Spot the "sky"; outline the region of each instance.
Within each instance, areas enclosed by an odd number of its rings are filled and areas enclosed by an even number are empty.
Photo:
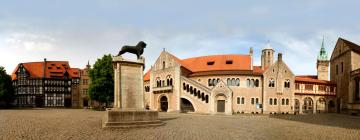
[[[206,55],[223,54],[248,54],[250,46],[254,48],[255,60],[255,65],[260,65],[260,57],[261,51],[269,40],[276,53],[283,52],[283,58],[285,62],[296,75],[303,75],[316,74],[316,58],[321,46],[321,42],[324,36],[326,50],[330,56],[338,38],[341,37],[360,45],[360,22],[358,6],[360,1],[356,0],[347,1],[323,0],[262,0],[257,1],[251,0],[231,1],[199,0],[195,1],[183,0],[179,1],[159,0],[66,0],[3,0],[0,5],[0,66],[4,66],[9,74],[14,70],[18,63],[24,62],[43,61],[44,57],[49,61],[63,60],[69,62],[71,67],[84,68],[87,63],[94,64],[96,60],[106,54],[116,55],[122,45],[135,45],[140,39],[148,43],[144,55],[146,59],[146,70],[150,67],[164,49],[181,59]],[[124,56],[133,59],[136,57],[128,54]]]

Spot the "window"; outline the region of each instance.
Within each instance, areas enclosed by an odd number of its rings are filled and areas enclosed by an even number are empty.
[[[283,97],[281,104],[281,105],[285,105],[285,99]]]
[[[250,87],[250,79],[247,79],[247,87]]]
[[[336,65],[336,76],[338,73],[338,65]]]
[[[275,87],[275,81],[272,77],[269,81],[269,87]]]
[[[252,99],[251,97],[251,104],[254,105],[254,101],[255,102],[253,97]]]
[[[231,86],[231,79],[229,78],[227,78],[227,86]]]
[[[341,62],[341,71],[343,74],[343,62]]]
[[[233,61],[231,60],[226,60],[226,64],[233,64]]]
[[[232,78],[231,81],[232,84],[230,85],[235,86],[236,84],[235,78]]]
[[[273,103],[273,99],[271,97],[269,100],[269,104],[272,105]]]
[[[305,84],[305,90],[313,90],[313,85],[309,84]]]
[[[240,86],[240,79],[238,77],[236,80],[236,86]]]
[[[212,86],[212,79],[208,79],[208,86]]]
[[[286,79],[284,83],[284,87],[286,88],[290,88],[290,80],[288,79]]]
[[[215,62],[213,61],[209,61],[208,60],[207,65],[214,65]]]
[[[255,87],[259,87],[259,80],[257,78],[255,81]]]
[[[277,100],[278,99],[274,98],[274,105],[277,105]]]
[[[241,104],[245,104],[245,98],[243,96],[241,99]]]
[[[165,61],[163,61],[163,64],[162,69],[165,69]]]
[[[237,104],[240,104],[240,97],[237,97]]]
[[[286,99],[286,105],[289,105],[289,99]]]
[[[256,98],[256,99],[255,103],[258,104],[259,104],[259,98]]]
[[[300,88],[300,84],[296,83],[295,85],[295,89],[299,90]]]
[[[254,87],[254,79],[251,79],[250,83],[250,87]]]

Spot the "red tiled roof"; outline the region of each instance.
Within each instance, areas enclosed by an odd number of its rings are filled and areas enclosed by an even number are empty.
[[[144,81],[149,81],[150,79],[150,75],[151,69],[150,69],[145,73],[144,77]]]
[[[190,70],[190,71],[195,72],[217,71],[221,71],[242,70],[251,70],[251,59],[250,55],[213,55],[211,56],[206,56],[191,58],[186,59],[182,60],[182,65]],[[226,64],[227,61],[232,61],[232,64]],[[207,63],[212,63],[214,64],[210,65]]]
[[[296,76],[295,78],[295,82],[302,82],[311,83],[326,84],[331,85],[335,85],[336,83],[329,81],[325,80],[321,80],[317,79],[317,76],[315,75],[306,75],[302,76]]]
[[[251,66],[251,56],[249,55],[240,55],[236,54],[224,55],[214,55],[197,57],[185,59],[182,60],[176,57],[169,53],[169,55],[173,57],[175,61],[176,61],[181,64],[181,66],[191,71],[192,72],[191,76],[204,75],[212,74],[215,73],[222,74],[249,73],[249,72],[256,75],[260,75],[267,69],[263,70],[261,68],[261,66],[254,66],[252,71]],[[150,80],[150,69],[144,76],[144,81],[146,81]],[[227,64],[227,62],[230,62],[231,60],[231,64]],[[209,64],[212,63],[214,64]]]
[[[65,72],[67,72],[68,73],[70,77],[80,77],[79,69],[74,68],[70,68],[69,63],[66,61],[46,61],[45,74],[44,76],[44,68],[45,62],[37,62],[21,63],[16,67],[11,76],[12,76],[12,80],[17,80],[16,73],[20,65],[23,65],[27,72],[29,72],[30,78],[41,78],[45,76],[45,78],[58,77],[64,77]]]

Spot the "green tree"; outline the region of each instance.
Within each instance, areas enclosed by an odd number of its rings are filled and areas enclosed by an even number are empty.
[[[2,107],[9,107],[13,102],[15,98],[14,89],[12,85],[12,81],[11,76],[7,74],[5,68],[0,66],[0,107],[2,103],[4,106]]]
[[[102,107],[102,103],[106,103],[106,107],[108,107],[109,103],[113,101],[114,97],[114,72],[112,64],[112,57],[109,53],[109,55],[105,55],[100,59],[97,60],[93,67],[89,72],[89,76],[91,80],[91,82],[89,86],[89,96],[91,100],[94,100],[99,102],[100,103],[100,107]]]

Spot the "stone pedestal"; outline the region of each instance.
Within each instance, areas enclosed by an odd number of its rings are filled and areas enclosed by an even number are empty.
[[[114,108],[108,109],[105,116],[103,120],[103,128],[124,128],[135,127],[156,126],[165,124],[158,119],[158,111],[153,111],[145,110],[144,99],[143,77],[144,63],[144,58],[142,57],[136,61],[126,60],[119,56],[113,57],[114,75]]]

